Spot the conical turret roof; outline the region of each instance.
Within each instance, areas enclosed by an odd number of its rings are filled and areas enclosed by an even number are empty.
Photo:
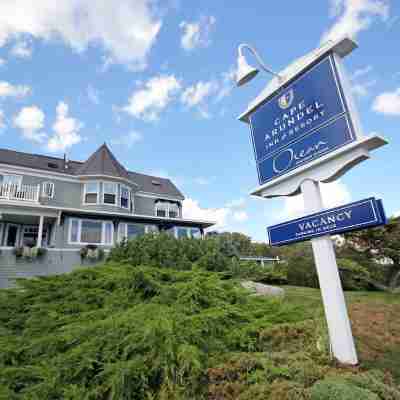
[[[120,178],[129,179],[129,175],[127,171],[118,161],[105,143],[93,153],[80,167],[76,172],[77,175],[101,175]]]

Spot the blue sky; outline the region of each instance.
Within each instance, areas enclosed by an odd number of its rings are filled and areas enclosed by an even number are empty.
[[[339,182],[323,187],[326,205],[330,206],[375,195],[382,198],[388,215],[400,212],[398,178],[399,174],[400,68],[398,47],[400,36],[400,2],[391,0],[342,0],[303,2],[228,2],[204,1],[200,2],[133,0],[97,1],[81,0],[64,0],[61,6],[50,0],[35,3],[25,0],[3,0],[0,5],[0,111],[1,147],[62,156],[65,151],[71,159],[85,160],[104,140],[123,164],[134,171],[167,176],[174,180],[187,197],[184,205],[186,216],[217,220],[219,229],[242,231],[257,240],[266,240],[265,226],[301,212],[302,202],[299,197],[268,200],[250,198],[249,191],[257,186],[257,175],[247,126],[235,118],[269,81],[270,77],[261,73],[249,84],[239,89],[234,88],[232,78],[236,67],[237,47],[242,42],[252,44],[273,69],[279,71],[296,58],[319,46],[321,41],[347,33],[356,39],[360,47],[345,59],[366,134],[377,133],[388,139],[390,144],[372,154],[372,158],[349,172]]]

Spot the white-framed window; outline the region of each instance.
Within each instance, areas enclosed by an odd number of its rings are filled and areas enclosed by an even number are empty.
[[[155,215],[159,217],[179,218],[179,205],[176,203],[169,202],[165,201],[157,201],[155,204]]]
[[[103,182],[103,204],[112,205],[117,205],[117,200],[118,184],[114,182]]]
[[[20,175],[4,174],[0,174],[0,184],[9,185],[14,185],[18,187],[18,188],[21,186],[22,182],[22,176]]]
[[[158,232],[158,227],[155,225],[148,225],[136,223],[119,223],[118,230],[118,241],[122,241],[124,239],[132,239],[138,236],[144,235],[145,233]]]
[[[167,217],[168,207],[168,203],[166,202],[156,202],[155,205],[155,215],[158,217]]]
[[[130,209],[130,190],[128,187],[121,185],[120,188],[120,204],[121,208]]]
[[[84,204],[98,204],[99,202],[99,188],[100,186],[98,181],[89,181],[84,184]]]
[[[179,216],[179,206],[175,203],[169,203],[169,209],[168,214],[170,218],[178,218]]]
[[[48,181],[42,183],[42,196],[45,197],[52,199],[54,196],[54,182]]]
[[[71,218],[69,226],[69,244],[88,244],[109,245],[113,245],[114,228],[114,224],[110,221],[105,221],[97,220],[83,219]]]
[[[187,227],[180,227],[179,226],[172,228],[171,234],[172,233],[177,238],[201,238],[201,232],[199,228]]]

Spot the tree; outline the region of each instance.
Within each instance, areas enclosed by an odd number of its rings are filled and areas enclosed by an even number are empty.
[[[400,285],[400,217],[390,219],[387,225],[381,227],[352,232],[345,235],[346,241],[342,252],[351,251],[358,253],[360,255],[360,259],[364,259],[366,264],[371,264],[371,259],[375,268],[382,268],[384,271],[384,283],[389,289],[393,290]],[[391,260],[391,263],[379,264],[375,261],[380,260]]]

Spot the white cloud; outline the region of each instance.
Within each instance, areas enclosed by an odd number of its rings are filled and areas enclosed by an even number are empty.
[[[373,102],[372,109],[376,112],[392,116],[400,116],[400,87],[392,92],[384,92],[377,96]]]
[[[5,59],[1,58],[0,59],[0,67],[4,66],[6,63]]]
[[[238,222],[241,223],[247,221],[249,217],[247,213],[244,209],[246,205],[245,200],[242,198],[228,202],[225,206],[217,208],[202,208],[197,200],[186,198],[183,203],[183,217],[188,218],[215,221],[215,225],[209,229],[216,230],[227,230],[231,229],[233,224]]]
[[[79,133],[83,125],[80,121],[76,119],[69,116],[69,108],[67,104],[63,102],[59,102],[56,109],[56,120],[52,127],[54,132],[53,136],[49,138],[47,145],[48,150],[55,152],[63,151],[75,144],[81,142],[82,138]]]
[[[222,73],[222,78],[219,85],[219,90],[216,99],[217,102],[221,100],[225,97],[229,95],[232,90],[235,86],[235,82],[236,72],[235,67],[231,67],[227,72]]]
[[[22,41],[17,41],[13,46],[10,51],[12,55],[18,58],[26,59],[31,57],[32,55],[32,51],[33,51],[30,43],[26,40],[20,40]]]
[[[349,35],[353,38],[357,37],[358,33],[369,28],[376,18],[380,18],[383,20],[387,20],[389,13],[389,0],[331,0],[331,16],[337,19],[333,26],[322,35],[321,44],[329,40],[335,40],[345,35]]]
[[[116,138],[111,140],[111,143],[115,145],[121,145],[128,148],[132,148],[135,144],[143,139],[143,138],[142,134],[136,131],[131,131],[126,135],[120,136],[122,137]]]
[[[202,16],[198,21],[189,23],[189,22],[184,21],[180,23],[180,27],[183,31],[181,39],[181,47],[189,51],[199,47],[207,47],[211,43],[210,36],[216,22],[216,18],[213,16]]]
[[[351,89],[354,94],[359,97],[364,97],[368,96],[370,88],[376,85],[377,81],[375,80],[371,80],[366,82],[360,83],[360,82],[352,84]]]
[[[154,0],[120,0],[116,1],[100,0],[65,0],[61,1],[47,0],[34,1],[18,0],[1,0],[0,5],[0,47],[14,39],[27,36],[44,40],[60,40],[77,52],[85,51],[89,46],[101,46],[109,63],[113,62],[127,64],[136,69],[141,69],[145,67],[148,54],[156,39],[161,27],[161,21],[157,14]]]
[[[31,91],[30,87],[23,85],[13,85],[8,82],[4,81],[0,81],[0,98],[5,97],[10,97],[21,98],[26,96],[30,94],[32,92]]]
[[[352,74],[351,77],[352,80],[356,80],[358,78],[368,74],[373,70],[373,67],[371,65],[367,65],[366,67],[356,69]]]
[[[225,229],[227,222],[227,218],[230,213],[230,209],[225,207],[217,208],[201,208],[198,201],[190,198],[186,198],[183,202],[183,218],[190,219],[196,219],[210,221],[215,221],[216,224],[211,228],[216,229]]]
[[[246,211],[235,211],[233,214],[233,219],[237,221],[238,222],[243,222],[248,220],[248,215]]]
[[[325,184],[323,183],[320,184],[322,196],[322,200],[325,208],[330,208],[338,206],[347,203],[351,201],[351,195],[346,185],[339,181],[334,182]],[[303,195],[302,194],[290,197],[285,197],[284,207],[282,212],[278,218],[284,220],[295,218],[300,216],[305,215]]]
[[[14,125],[22,131],[23,137],[27,139],[38,143],[42,143],[46,138],[46,134],[42,130],[44,126],[45,116],[44,112],[39,108],[34,105],[33,106],[23,107],[20,111],[14,118]]]
[[[158,119],[161,111],[172,101],[175,94],[181,89],[181,85],[174,75],[162,75],[151,78],[147,81],[141,89],[134,91],[128,101],[128,104],[122,109],[136,118],[145,120],[146,121],[153,121]]]
[[[100,103],[99,92],[97,89],[90,85],[88,85],[86,92],[88,98],[90,102],[96,105],[97,105]]]
[[[369,79],[365,80],[370,74],[373,69],[371,65],[365,66],[367,67],[357,69],[350,77],[351,89],[354,94],[359,97],[366,97],[369,93],[370,88],[376,85],[377,81],[374,79]]]
[[[183,92],[181,96],[181,102],[185,105],[189,107],[193,107],[198,105],[203,102],[207,97],[216,92],[218,86],[216,82],[212,81],[205,82],[199,81],[194,85],[187,87]]]

